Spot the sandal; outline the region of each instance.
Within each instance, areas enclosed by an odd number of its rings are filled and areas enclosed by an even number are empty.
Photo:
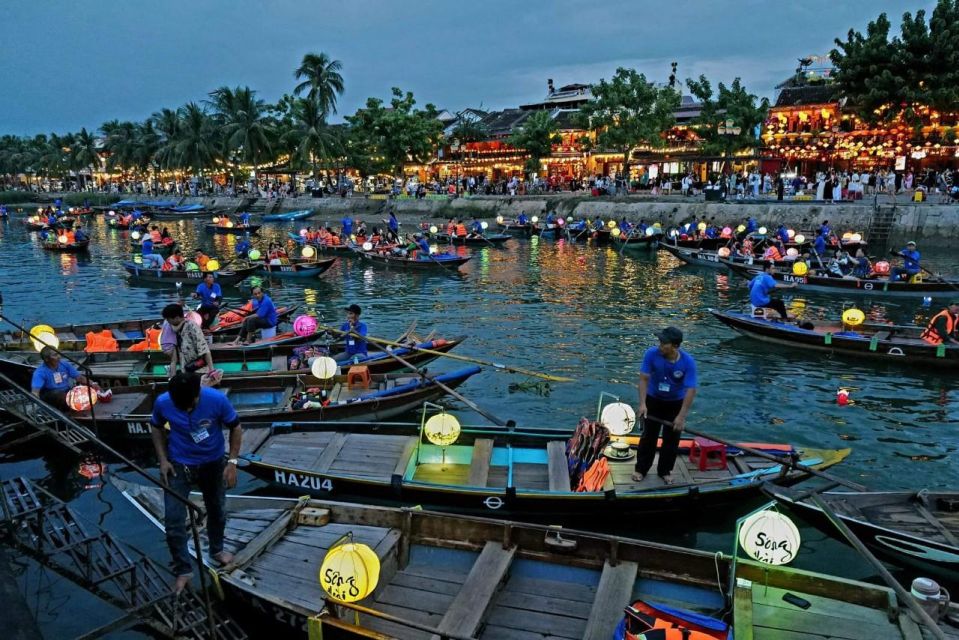
[[[674,484],[674,481],[671,475],[659,476],[665,485],[670,485]]]

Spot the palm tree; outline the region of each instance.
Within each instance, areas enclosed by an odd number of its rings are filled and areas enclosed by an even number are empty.
[[[256,92],[248,87],[237,87],[233,89],[221,87],[210,94],[213,99],[209,102],[215,109],[214,118],[222,137],[224,156],[236,157],[251,164],[253,168],[253,179],[256,180],[259,161],[271,152],[270,140],[272,133],[270,123],[266,117],[267,106],[264,101],[256,98]]]
[[[324,113],[317,102],[308,99],[295,102],[293,113],[294,117],[294,127],[290,133],[299,141],[296,149],[297,153],[302,160],[310,163],[313,180],[317,181],[317,163],[318,159],[329,160],[334,158],[339,154],[341,147],[339,139],[335,132],[326,121]]]
[[[215,123],[206,111],[199,105],[194,102],[189,102],[178,110],[178,118],[177,133],[174,146],[175,156],[179,165],[191,169],[195,175],[203,176],[204,169],[213,166],[218,156],[218,150]]]
[[[179,166],[177,162],[176,144],[179,133],[180,120],[177,112],[169,108],[165,108],[153,114],[149,120],[157,135],[157,148],[152,161],[161,170],[172,170]]]
[[[70,147],[69,163],[72,170],[76,172],[78,180],[78,186],[82,190],[87,186],[82,174],[83,170],[88,169],[92,172],[100,167],[101,161],[99,153],[98,142],[95,136],[82,127],[80,132],[76,134]]]
[[[294,94],[299,95],[308,88],[307,98],[317,103],[325,116],[336,113],[336,106],[337,96],[342,95],[344,88],[344,81],[340,72],[342,65],[340,61],[331,59],[324,53],[309,53],[304,55],[303,59],[300,65],[295,71],[294,75],[297,80],[305,79],[294,88]]]

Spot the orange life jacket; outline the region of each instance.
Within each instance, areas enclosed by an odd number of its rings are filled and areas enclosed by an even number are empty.
[[[603,457],[594,462],[582,476],[579,484],[576,488],[576,492],[597,492],[602,490],[610,471],[607,458]]]
[[[87,332],[85,336],[86,344],[84,351],[88,353],[107,352],[115,352],[119,351],[118,342],[112,335],[112,331],[107,328],[99,332]]]
[[[765,252],[764,259],[769,260],[775,261],[779,261],[783,259],[781,254],[779,250],[776,246],[770,246]]]
[[[147,329],[145,339],[130,346],[127,350],[130,351],[135,352],[151,350],[159,350],[160,348],[159,340],[161,332],[161,329]]]
[[[626,609],[623,640],[725,640],[729,634],[728,626],[718,620],[712,619],[690,612],[658,606],[638,600]]]
[[[456,227],[455,223],[452,223],[452,222],[447,225],[446,230],[447,234],[451,236],[455,235],[456,233]]]
[[[222,328],[228,325],[239,323],[252,311],[252,302],[248,302],[236,311],[230,310],[220,315],[218,322],[218,328]]]
[[[340,237],[335,235],[331,235],[330,240],[330,244],[333,245],[339,245],[341,241],[340,242]]]
[[[467,234],[467,230],[465,225],[463,224],[457,224],[456,227],[456,235],[460,237],[465,237]]]
[[[923,340],[932,345],[938,345],[943,343],[945,339],[933,326],[940,317],[945,317],[946,321],[947,337],[953,333],[956,327],[956,318],[950,313],[948,309],[944,309],[931,319],[927,327],[920,336]]]
[[[75,234],[73,231],[69,231],[66,233],[67,239],[67,244],[75,244],[76,238],[75,239]]]

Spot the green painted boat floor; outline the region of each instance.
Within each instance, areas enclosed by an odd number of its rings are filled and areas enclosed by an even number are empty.
[[[272,372],[272,366],[270,361],[249,361],[245,363],[241,362],[215,362],[215,367],[222,370],[226,373],[265,372]],[[153,365],[150,372],[154,375],[166,375],[167,365]]]

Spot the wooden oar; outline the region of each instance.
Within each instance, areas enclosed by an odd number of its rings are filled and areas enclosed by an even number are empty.
[[[736,443],[708,434],[691,429],[687,427],[685,431],[695,436],[711,440],[727,446],[739,449],[749,454],[788,466],[819,477],[834,483],[838,483],[856,491],[866,491],[867,487],[863,485],[837,477],[827,472],[818,470],[791,459],[787,459]],[[644,420],[652,420],[669,427],[673,426],[673,422],[647,416]]]
[[[556,382],[574,382],[572,378],[540,373],[520,368],[450,353],[425,348],[384,339],[365,336],[364,339],[373,343],[386,346],[409,348],[425,353],[433,355],[490,367],[496,369]],[[334,327],[319,325],[318,329],[342,336],[348,333]]]

